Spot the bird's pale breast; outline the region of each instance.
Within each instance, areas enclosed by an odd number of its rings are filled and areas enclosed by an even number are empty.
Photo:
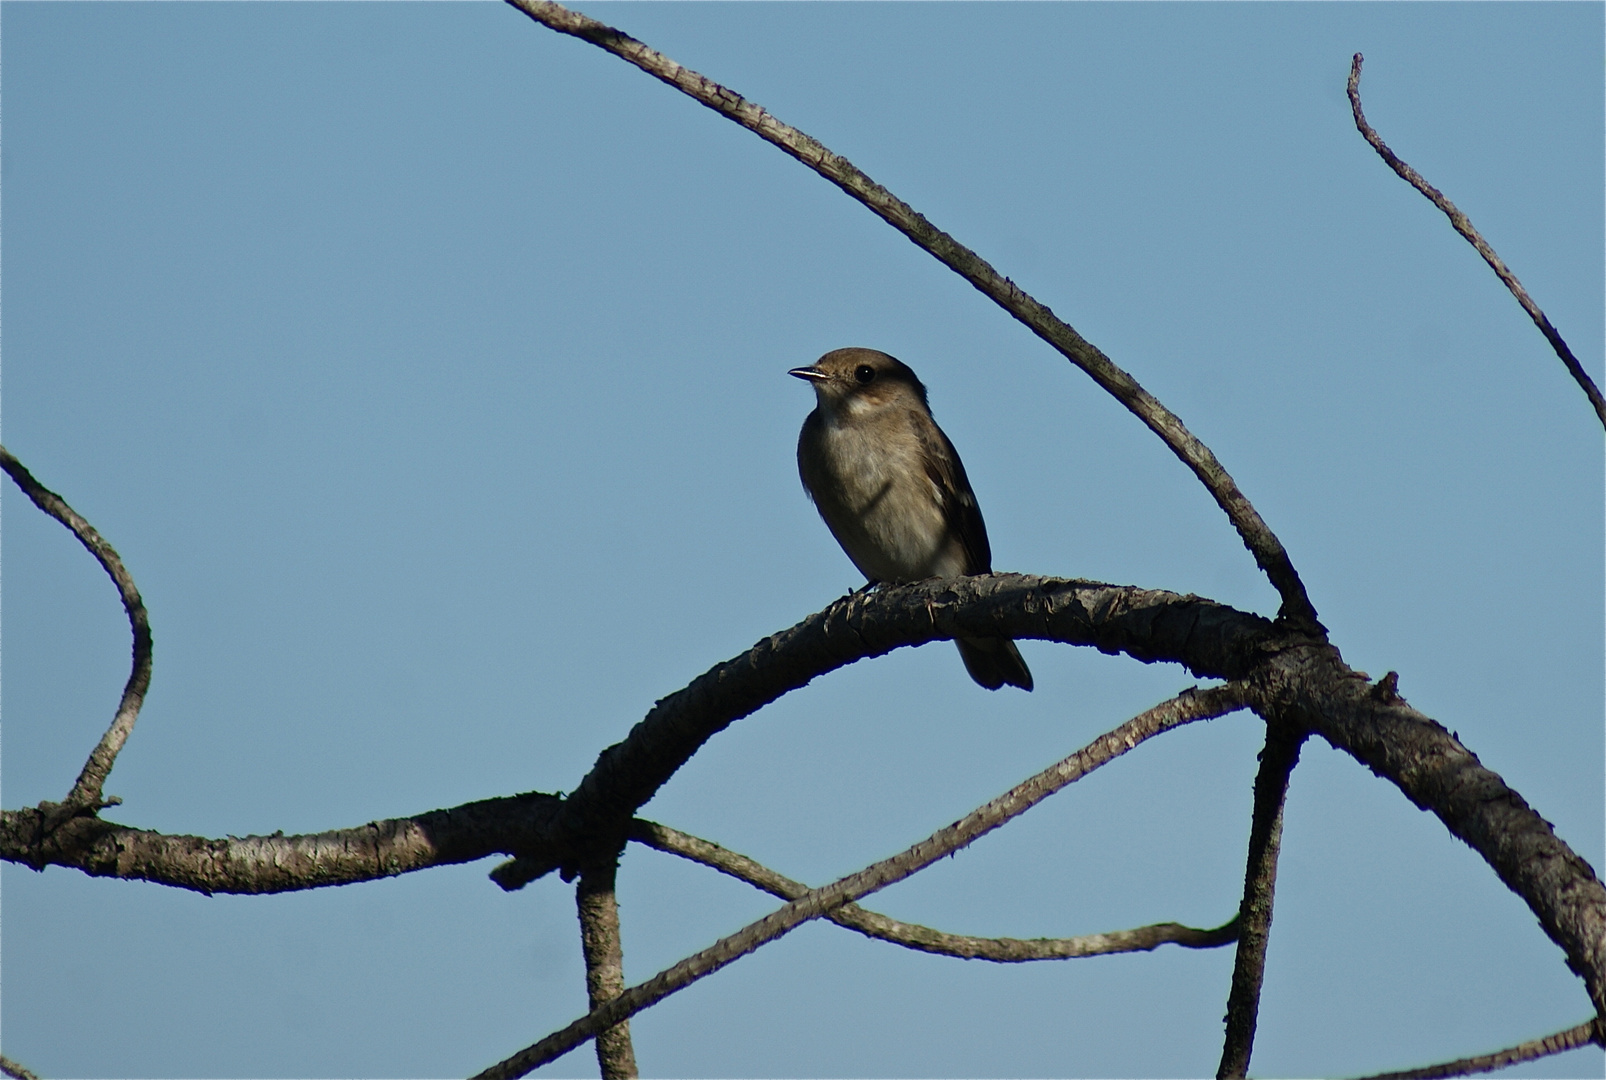
[[[802,439],[813,444],[818,453],[800,453],[804,481],[832,533],[857,567],[871,580],[901,582],[964,573],[965,553],[947,526],[940,492],[925,468],[921,442],[901,414],[840,425],[824,418],[805,427]]]

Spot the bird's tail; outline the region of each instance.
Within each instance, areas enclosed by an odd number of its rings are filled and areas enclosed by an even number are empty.
[[[1014,642],[1005,638],[958,638],[955,642],[967,670],[974,681],[986,689],[997,690],[1007,683],[1030,692],[1033,688],[1032,676]]]

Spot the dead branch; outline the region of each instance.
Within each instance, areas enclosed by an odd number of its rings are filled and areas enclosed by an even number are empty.
[[[961,276],[1087,374],[1153,431],[1208,489],[1282,599],[1281,616],[1308,629],[1319,629],[1316,613],[1285,549],[1216,457],[1175,416],[1095,346],[973,252],[824,145],[723,86],[675,62],[619,30],[545,0],[507,0],[510,4],[545,26],[596,45],[634,65],[768,141],[830,181]]]
[[[153,644],[148,615],[133,580],[114,548],[58,495],[41,484],[9,451],[0,445],[0,466],[43,512],[61,522],[97,560],[117,588],[132,630],[132,669],[111,724],[91,754],[61,807],[48,811],[55,824],[83,810],[97,810],[112,803],[102,803],[103,785],[134,725],[151,681]]]
[[[1358,89],[1363,59],[1362,53],[1353,56],[1348,82],[1348,94],[1356,127],[1366,140],[1392,170],[1427,198],[1446,215],[1453,227],[1475,248],[1528,314],[1592,404],[1601,423],[1606,427],[1606,399],[1551,322],[1499,256],[1474,227],[1467,216],[1409,165],[1398,157],[1367,122],[1363,113]]]
[[[476,1080],[518,1077],[570,1051],[591,1037],[798,927],[842,905],[901,881],[943,857],[958,850],[1151,737],[1184,724],[1229,713],[1242,707],[1244,689],[1235,683],[1186,693],[1143,712],[1066,758],[901,853],[791,901],[786,906],[615,997],[609,1003],[477,1075]]]
[[[1466,1058],[1413,1070],[1372,1075],[1362,1080],[1435,1080],[1487,1072],[1581,1047],[1589,1044],[1606,1045],[1601,1036],[1601,1020],[1595,1018],[1558,1033],[1485,1055]]]
[[[1148,951],[1170,942],[1189,948],[1213,948],[1233,942],[1238,936],[1238,917],[1219,927],[1201,930],[1170,922],[1119,931],[1056,939],[986,938],[952,934],[916,924],[903,923],[849,902],[825,914],[829,920],[870,937],[917,950],[960,958],[1010,963],[1077,958],[1123,952]],[[629,839],[707,866],[788,901],[809,893],[809,888],[727,848],[656,823],[638,819],[632,822]]]

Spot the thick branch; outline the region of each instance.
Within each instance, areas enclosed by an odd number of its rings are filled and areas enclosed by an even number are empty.
[[[1464,213],[1391,150],[1365,119],[1358,91],[1363,55],[1357,52],[1353,57],[1348,83],[1348,93],[1354,120],[1358,130],[1389,167],[1426,197],[1445,214],[1454,228],[1475,248],[1528,314],[1592,404],[1601,423],[1606,427],[1606,399],[1554,326],[1503,261],[1475,228]]]
[[[1224,1046],[1217,1079],[1246,1077],[1252,1051],[1274,902],[1275,883],[1283,822],[1283,812],[1289,780],[1307,733],[1275,722],[1268,723],[1266,741],[1256,779],[1244,891],[1239,914],[1241,928],[1227,1008]]]
[[[520,1076],[562,1055],[611,1026],[815,918],[847,903],[901,881],[1007,822],[1059,790],[1153,736],[1186,723],[1222,715],[1242,707],[1241,687],[1231,684],[1200,691],[1190,691],[1145,711],[1073,754],[898,855],[795,899],[779,910],[619,995],[606,1005],[478,1075],[477,1080]]]
[[[41,869],[48,864],[74,867],[90,875],[150,881],[205,893],[263,894],[348,884],[538,847],[549,836],[561,802],[559,796],[531,793],[482,801],[410,817],[373,822],[360,827],[299,836],[255,836],[218,839],[162,834],[125,827],[94,817],[76,817],[51,833],[45,830],[46,812],[36,809],[0,812],[0,858]]]
[[[1170,942],[1189,948],[1212,948],[1227,944],[1237,939],[1238,917],[1217,928],[1201,930],[1170,922],[1121,931],[1057,939],[986,938],[952,934],[916,924],[906,924],[848,902],[825,915],[832,922],[870,937],[922,951],[961,958],[1007,963],[1065,959],[1153,949]],[[650,821],[633,820],[628,838],[659,850],[696,861],[788,901],[808,894],[808,887],[774,872],[751,859],[710,842]]]
[[[1419,808],[1433,811],[1448,828],[1487,861],[1503,882],[1529,905],[1548,936],[1565,952],[1569,967],[1584,979],[1596,1011],[1606,1016],[1606,891],[1590,866],[1555,835],[1553,827],[1441,725],[1413,709],[1396,693],[1393,673],[1373,686],[1345,665],[1330,645],[1297,646],[1273,656],[1251,683],[1251,704],[1269,720],[1311,730],[1393,783]]]
[[[1316,613],[1283,546],[1211,451],[1187,430],[1181,421],[1097,348],[981,258],[852,165],[809,136],[785,124],[731,90],[684,67],[619,30],[545,0],[507,0],[511,4],[548,28],[582,39],[620,57],[768,141],[830,181],[962,277],[1094,379],[1104,389],[1149,427],[1204,484],[1282,598],[1282,615],[1310,629],[1317,628]]]
[[[618,909],[615,891],[617,863],[611,861],[581,873],[576,895],[586,973],[589,1006],[594,1011],[619,995],[625,989]],[[597,1033],[596,1046],[599,1067],[603,1080],[632,1080],[639,1076],[627,1019]]]
[[[40,509],[66,526],[94,557],[116,585],[132,630],[132,669],[110,726],[91,754],[60,810],[52,812],[56,821],[80,810],[101,807],[103,785],[134,725],[151,681],[153,644],[148,615],[135,584],[113,547],[58,495],[41,485],[10,452],[0,445],[0,465]]]
[[[603,751],[593,769],[564,803],[561,826],[565,848],[515,859],[492,874],[501,887],[515,889],[559,867],[572,874],[594,849],[622,846],[628,821],[707,740],[732,723],[832,669],[900,647],[960,636],[1001,636],[999,628],[1010,626],[1009,638],[1040,638],[1125,653],[1145,662],[1164,660],[1183,663],[1201,678],[1234,678],[1245,672],[1280,639],[1268,621],[1196,597],[1061,579],[1008,574],[939,580],[848,595],[794,627],[763,640],[741,656],[717,666],[657,704],[623,741]]]
[[[0,1054],[0,1073],[15,1080],[38,1080],[37,1076],[20,1064]]]
[[[1594,1043],[1601,1044],[1600,1019],[1592,1019],[1576,1026],[1543,1038],[1533,1040],[1493,1053],[1411,1070],[1369,1076],[1363,1080],[1437,1080],[1441,1078],[1465,1076],[1494,1070],[1556,1054]]]

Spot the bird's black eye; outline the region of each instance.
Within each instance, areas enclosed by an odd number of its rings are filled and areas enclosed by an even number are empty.
[[[859,365],[854,371],[854,377],[858,383],[866,385],[870,383],[874,380],[876,373],[875,369],[871,365]]]

